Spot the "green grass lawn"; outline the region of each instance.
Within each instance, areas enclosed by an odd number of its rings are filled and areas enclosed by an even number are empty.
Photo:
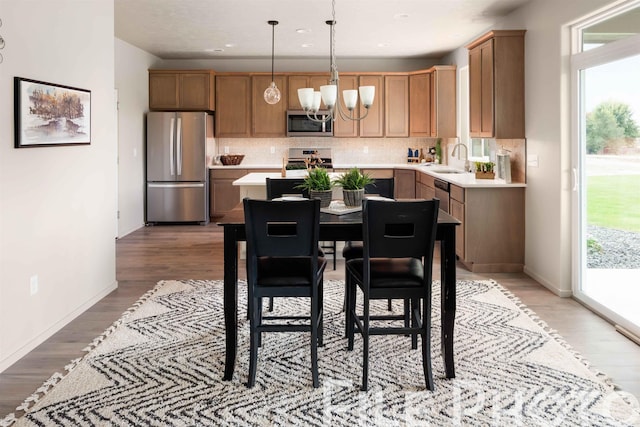
[[[640,175],[619,175],[614,176],[587,176],[587,220],[588,224],[640,233]]]

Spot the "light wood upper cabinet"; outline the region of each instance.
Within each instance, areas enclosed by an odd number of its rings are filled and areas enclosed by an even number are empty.
[[[252,80],[252,136],[257,137],[286,137],[286,97],[287,91],[286,78],[281,75],[275,75],[274,80],[281,93],[281,99],[277,104],[269,105],[264,100],[264,91],[271,83],[271,75],[253,75]]]
[[[248,75],[220,75],[216,76],[216,97],[215,132],[217,137],[251,137],[251,77]]]
[[[456,91],[456,66],[436,66],[432,67],[430,91],[431,135],[432,137],[449,138],[457,136],[456,117],[457,110],[456,109],[457,96]]]
[[[373,105],[369,108],[369,112],[366,118],[360,121],[359,137],[383,137],[384,135],[385,94],[384,89],[384,75],[361,75],[359,78],[359,86],[375,86],[375,95]],[[364,115],[366,112],[359,99],[359,104],[360,116]]]
[[[490,31],[467,46],[469,53],[470,136],[474,137],[486,137],[504,139],[525,138],[524,99],[524,30],[505,30],[503,31]]]
[[[422,72],[418,74],[413,74],[409,76],[409,125],[410,127],[409,136],[416,137],[431,137],[431,72]]]
[[[337,117],[333,124],[334,126],[334,137],[358,137],[359,131],[359,122],[354,120],[343,120],[339,117]],[[341,92],[345,90],[358,89],[358,76],[354,75],[340,75],[339,88]],[[342,109],[345,113],[348,112],[344,103],[342,93],[338,93],[337,102],[340,102]],[[358,114],[358,108],[356,108],[353,114]],[[358,101],[360,104],[360,97]]]
[[[409,103],[410,117],[409,124],[410,128],[409,136],[416,137],[437,137],[448,138],[457,136],[456,123],[456,66],[434,66],[428,70],[411,74],[409,78]]]
[[[388,75],[384,77],[385,87],[385,136],[390,137],[405,137],[409,136],[409,79],[407,75]]]
[[[311,87],[319,91],[320,86],[328,84],[329,75],[289,75],[287,79],[288,89],[288,110],[303,110],[299,102],[298,93],[298,89],[303,88]],[[326,108],[322,102],[321,104],[321,108]]]
[[[183,71],[167,70],[149,70],[149,109],[154,110],[205,111],[213,111],[215,107],[215,85],[214,72],[207,70],[187,70]]]

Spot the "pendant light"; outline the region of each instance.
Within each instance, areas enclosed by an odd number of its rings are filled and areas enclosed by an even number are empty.
[[[271,67],[271,83],[269,87],[264,91],[264,101],[271,105],[276,104],[280,101],[281,95],[280,91],[276,85],[274,79],[274,33],[275,25],[279,25],[279,21],[271,20],[267,23],[272,26],[272,44]]]

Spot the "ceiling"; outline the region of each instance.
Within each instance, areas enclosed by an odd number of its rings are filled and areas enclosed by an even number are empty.
[[[271,56],[271,42],[272,28],[266,21],[276,19],[279,23],[275,28],[275,58],[315,58],[328,56],[330,28],[325,22],[332,19],[330,0],[115,0],[115,36],[163,59],[265,58]],[[501,18],[532,0],[335,0],[335,52],[337,57],[364,58],[439,58],[468,42],[483,32],[494,27]]]

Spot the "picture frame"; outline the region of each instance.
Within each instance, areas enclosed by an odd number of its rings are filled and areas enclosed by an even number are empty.
[[[73,87],[19,77],[14,77],[14,110],[15,132],[15,148],[78,145],[87,145],[91,143],[91,91]]]

